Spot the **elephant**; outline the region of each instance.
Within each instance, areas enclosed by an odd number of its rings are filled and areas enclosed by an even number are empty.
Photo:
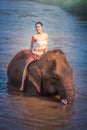
[[[74,101],[75,91],[74,83],[73,78],[73,71],[71,67],[68,63],[65,55],[63,51],[59,49],[54,49],[56,50],[50,50],[43,54],[39,60],[36,60],[30,63],[27,67],[27,76],[25,82],[25,87],[24,92],[29,94],[29,96],[52,96],[59,95],[60,99],[59,98],[60,103],[62,99],[67,99],[68,103],[72,103]],[[28,55],[29,55],[29,51],[28,49],[24,49],[17,53],[9,63],[8,65],[7,72],[8,80],[8,84],[12,84],[19,89],[20,85],[21,85],[23,70],[26,64],[25,62]],[[36,88],[37,86],[40,90],[40,92],[39,93]]]

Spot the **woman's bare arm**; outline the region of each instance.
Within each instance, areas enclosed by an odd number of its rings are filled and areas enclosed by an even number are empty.
[[[46,38],[47,44],[45,50],[46,53],[48,50],[48,35],[46,33]]]
[[[34,42],[34,36],[32,36],[31,43],[29,51],[31,53],[33,48]]]

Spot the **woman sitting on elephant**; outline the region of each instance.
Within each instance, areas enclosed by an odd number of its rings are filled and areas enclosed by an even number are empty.
[[[23,72],[22,81],[20,89],[20,91],[23,91],[24,87],[24,84],[26,77],[27,72],[26,72],[28,64],[32,62],[33,61],[38,59],[39,60],[42,54],[46,52],[48,48],[48,35],[42,31],[43,25],[41,22],[37,22],[35,25],[36,31],[37,33],[32,36],[32,38],[30,48],[30,52],[28,58],[27,58],[25,67]],[[36,88],[39,92],[41,90],[39,90]]]
[[[48,35],[42,31],[43,25],[41,22],[38,22],[35,24],[36,30],[37,33],[32,36],[32,38],[30,48],[30,52],[28,58],[27,58],[25,67],[23,72],[22,81],[20,89],[20,91],[23,91],[24,89],[24,84],[27,74],[27,67],[29,64],[30,63],[33,61],[38,59],[39,60],[42,54],[45,54],[43,53],[47,52],[48,46]],[[62,99],[62,101],[61,99],[62,103],[66,105],[67,103],[67,99]],[[40,89],[35,86],[38,92],[40,92]]]

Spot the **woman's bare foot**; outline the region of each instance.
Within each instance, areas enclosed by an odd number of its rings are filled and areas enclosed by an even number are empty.
[[[19,90],[22,91],[24,90],[24,87],[22,85]]]
[[[68,102],[67,99],[62,99],[61,102],[65,105],[67,105]]]

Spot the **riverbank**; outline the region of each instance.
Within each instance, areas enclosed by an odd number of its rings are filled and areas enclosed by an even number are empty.
[[[60,0],[62,1],[58,0],[34,0],[32,1],[39,2],[40,2],[48,4],[57,5],[69,12],[75,14],[73,15],[78,15],[83,17],[87,16],[87,1],[85,0]]]

